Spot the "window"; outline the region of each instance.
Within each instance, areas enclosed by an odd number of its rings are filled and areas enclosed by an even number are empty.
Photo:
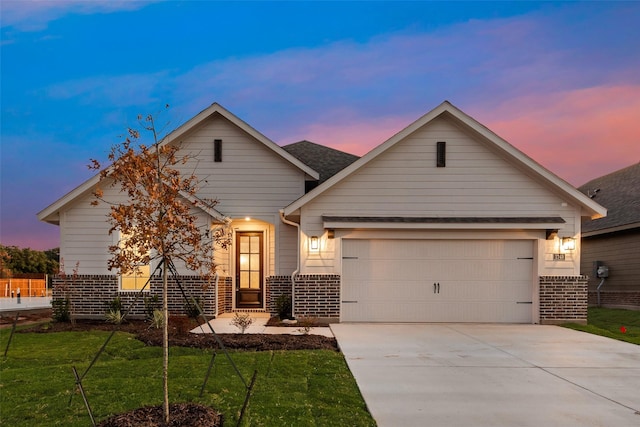
[[[120,289],[123,291],[137,291],[142,289],[147,283],[150,277],[150,264],[140,264],[134,271],[127,274],[121,274],[120,279]],[[121,235],[120,240],[120,245],[127,239],[127,235]],[[149,285],[144,289],[149,291]]]
[[[222,140],[220,139],[215,139],[214,142],[214,162],[222,162]]]
[[[121,290],[125,291],[134,290],[141,290],[147,283],[149,279],[150,275],[150,265],[139,265],[137,270],[130,274],[121,276]],[[144,289],[149,291],[149,285]]]
[[[442,141],[438,142],[437,143],[437,149],[436,166],[439,167],[445,167],[446,165],[446,142]]]

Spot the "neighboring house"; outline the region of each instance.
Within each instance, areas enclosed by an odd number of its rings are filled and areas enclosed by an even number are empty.
[[[607,210],[547,170],[451,104],[446,101],[361,158],[304,141],[282,148],[216,103],[164,138],[163,144],[181,143],[183,152],[197,154],[198,164],[185,167],[207,180],[198,197],[218,199],[216,211],[199,212],[202,223],[212,228],[228,225],[233,232],[233,244],[229,250],[214,249],[220,277],[209,284],[181,269],[178,280],[196,290],[209,316],[236,311],[275,311],[278,296],[291,295],[294,315],[338,321],[556,323],[566,321],[586,322],[587,278],[579,274],[581,219],[603,217]],[[102,316],[105,302],[119,295],[127,305],[137,293],[122,286],[126,281],[107,270],[108,246],[118,239],[107,234],[106,206],[90,206],[91,192],[98,180],[94,177],[38,214],[41,220],[61,226],[61,256],[69,270],[77,263],[77,276],[66,281],[59,277],[56,296],[70,295],[76,316]],[[170,310],[179,312],[184,306],[174,285]],[[153,276],[150,294],[159,292],[161,279]],[[144,306],[139,300],[134,306],[133,314],[143,314]]]
[[[597,288],[600,284],[600,302],[602,306],[640,309],[640,163],[628,167],[595,179],[580,187],[579,190],[601,205],[607,208],[608,213],[605,218],[592,220],[584,219],[582,226],[582,252],[581,269],[582,273],[589,276],[589,305],[596,305],[598,301]],[[597,277],[597,268],[600,264],[608,268],[608,274],[603,283],[601,278]]]

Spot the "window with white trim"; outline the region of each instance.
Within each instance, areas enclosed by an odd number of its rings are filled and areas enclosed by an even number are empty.
[[[149,286],[145,287],[150,277],[150,264],[139,264],[134,271],[120,275],[120,291],[137,291],[142,289],[149,290]],[[127,236],[121,234],[120,244],[126,240]]]

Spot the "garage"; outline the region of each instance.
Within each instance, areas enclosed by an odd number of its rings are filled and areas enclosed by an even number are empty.
[[[445,240],[377,239],[342,239],[342,254],[341,320],[349,322],[476,322],[499,323],[533,323],[533,240]]]

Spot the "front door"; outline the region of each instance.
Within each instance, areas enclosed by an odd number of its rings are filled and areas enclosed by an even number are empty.
[[[236,308],[263,308],[263,256],[262,252],[263,244],[263,232],[236,232]]]

